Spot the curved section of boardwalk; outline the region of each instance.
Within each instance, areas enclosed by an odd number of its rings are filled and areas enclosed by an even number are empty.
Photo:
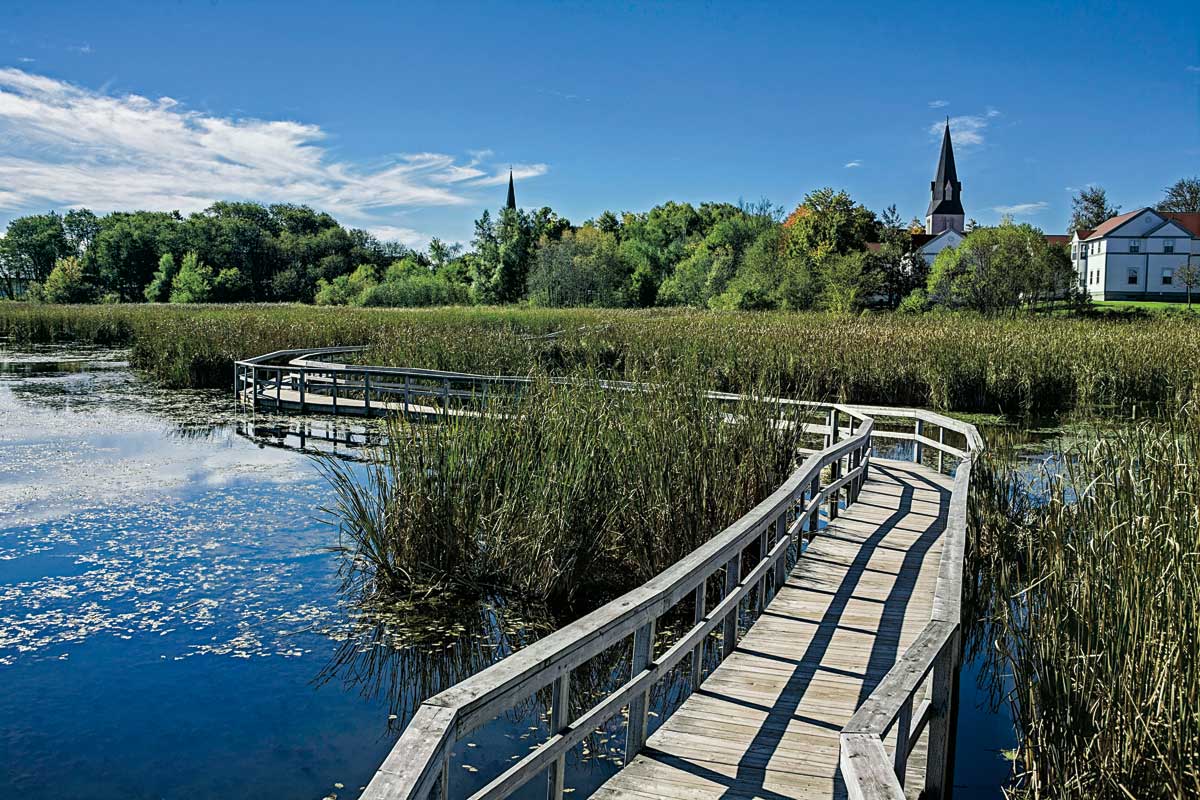
[[[612,719],[624,715],[626,767],[598,790],[602,800],[840,797],[886,800],[949,796],[961,634],[961,595],[967,497],[974,460],[984,445],[975,427],[926,410],[852,405],[706,392],[714,402],[772,402],[816,445],[772,493],[722,531],[649,581],[424,702],[362,795],[363,800],[445,800],[465,793],[471,800],[502,800],[538,779],[545,782],[547,800],[564,800],[568,756]],[[362,348],[328,348],[316,351],[280,351],[235,363],[234,388],[239,401],[258,407],[355,415],[468,416],[493,413],[489,397],[519,397],[530,379],[339,363],[333,360]],[[547,710],[548,736],[464,792],[451,775],[457,743],[508,710],[531,701]],[[629,648],[628,679],[588,697],[572,696],[573,673],[602,653]],[[688,667],[687,699],[664,721],[648,712],[652,691],[676,669]],[[693,621],[661,652],[656,652],[656,625],[687,614]],[[709,675],[698,674],[710,638],[719,664]],[[764,610],[740,639],[739,620],[765,604]],[[599,382],[607,390],[642,391],[642,384]],[[880,459],[883,452],[912,462]]]
[[[763,614],[701,686],[651,735],[641,753],[593,796],[606,799],[821,798],[848,796],[839,771],[839,733],[930,619],[952,482],[948,477],[911,463],[877,460],[856,502],[810,542]],[[923,762],[919,749],[910,762],[910,786],[922,786]]]

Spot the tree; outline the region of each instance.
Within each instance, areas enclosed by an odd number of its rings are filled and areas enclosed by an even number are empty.
[[[213,276],[211,268],[202,262],[195,251],[189,251],[184,257],[178,272],[175,276],[170,293],[170,303],[199,303],[206,302],[211,298]]]
[[[1109,206],[1105,190],[1097,185],[1082,188],[1072,200],[1072,214],[1068,227],[1068,235],[1080,230],[1090,230],[1096,228],[1105,221],[1120,213],[1120,206]]]
[[[79,257],[69,256],[58,260],[46,280],[42,288],[42,297],[48,303],[82,303],[91,301],[95,295],[95,287],[86,279],[83,266]]]
[[[822,281],[821,304],[825,309],[835,313],[844,314],[856,313],[863,307],[872,294],[879,290],[880,274],[875,270],[867,253],[861,252],[842,254],[835,253],[827,256],[821,265]]]
[[[574,231],[567,230],[557,241],[545,241],[538,250],[534,265],[529,275],[528,293],[531,300],[541,305],[552,306],[592,306],[618,307],[630,304],[628,293],[631,268],[623,257],[615,234],[591,225],[585,225]]]
[[[1031,306],[1067,290],[1074,278],[1070,261],[1063,249],[1049,247],[1042,232],[1027,223],[1019,225],[1008,221],[996,227],[976,229],[955,248],[947,248],[939,252],[928,278],[928,298],[931,303],[951,308],[964,308],[988,314],[1014,312],[1023,305]]]
[[[1157,206],[1157,210],[1167,212],[1200,213],[1200,176],[1181,179],[1171,186],[1166,188],[1164,198]]]
[[[13,219],[9,224],[2,242],[6,273],[17,279],[28,281],[44,282],[61,258],[76,254],[68,241],[61,216],[53,212]]]
[[[83,257],[100,230],[100,221],[96,214],[87,209],[72,209],[67,212],[63,218],[63,226],[68,245],[77,257]]]
[[[1187,308],[1191,309],[1192,303],[1192,293],[1193,289],[1200,285],[1200,263],[1193,263],[1189,262],[1175,269],[1172,277],[1173,283],[1177,286],[1182,286],[1186,288],[1187,296]]]
[[[171,253],[166,253],[161,256],[158,269],[144,291],[144,296],[148,302],[167,302],[170,297],[172,283],[177,272],[175,260]]]
[[[928,272],[927,262],[914,250],[913,235],[903,223],[894,204],[885,209],[879,220],[879,249],[872,255],[880,278],[880,290],[886,294],[888,307],[895,309],[904,297],[925,283]]]
[[[240,269],[230,267],[221,269],[212,280],[211,294],[210,299],[214,302],[226,303],[248,300],[253,290],[252,283]]]
[[[844,191],[825,187],[809,193],[783,224],[788,228],[792,245],[801,248],[814,260],[821,261],[828,254],[845,254],[863,249],[868,241],[876,241],[878,224],[874,213],[856,202]]]

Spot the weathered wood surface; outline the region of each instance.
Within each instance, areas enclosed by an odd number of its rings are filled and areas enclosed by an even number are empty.
[[[650,736],[643,750],[595,794],[603,800],[677,798],[823,798],[848,796],[839,771],[839,734],[854,713],[930,621],[953,479],[916,464],[877,460],[858,500],[813,539],[772,601],[730,655],[704,681],[695,693]],[[915,797],[923,784],[924,746],[919,743],[907,761],[908,795]],[[918,689],[912,717],[915,723],[925,694]],[[888,753],[894,752],[894,730],[885,741]]]

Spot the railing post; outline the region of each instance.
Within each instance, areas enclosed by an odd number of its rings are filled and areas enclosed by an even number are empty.
[[[914,462],[918,464],[923,464],[923,445],[918,437],[914,440]],[[918,418],[915,422],[914,432],[916,437],[922,436],[924,431],[923,420]]]
[[[364,394],[365,416],[370,418],[371,414],[370,387],[369,372],[364,371],[363,375],[364,387]]]
[[[759,552],[756,564],[766,560],[769,550],[769,538],[771,531],[771,526],[765,526],[759,537],[758,544]],[[767,572],[764,571],[763,576],[759,579],[757,588],[756,609],[757,613],[761,614],[766,605],[765,592],[767,584]]]
[[[820,479],[819,474],[813,479],[810,485],[809,492],[809,510],[808,529],[811,534],[816,534],[819,529],[819,520],[820,504],[816,501],[820,490]]]
[[[277,411],[281,408],[281,391],[283,372],[281,367],[276,369],[276,386],[275,384],[276,394],[275,398],[276,402],[275,406]]]
[[[738,608],[734,607],[726,616],[723,624],[723,633],[721,657],[722,660],[730,654],[736,644],[736,638],[738,618]],[[737,553],[726,565],[726,571],[723,598],[728,596],[735,591],[740,579],[740,553]]]
[[[937,458],[937,469],[940,474],[943,470],[943,465],[944,451],[939,447]],[[945,433],[945,429],[946,428],[939,426],[938,440],[939,444],[944,444]]]
[[[306,372],[305,368],[301,367],[298,374],[299,405],[301,414],[305,413],[306,381]]]
[[[837,490],[832,492],[828,499],[829,504],[828,515],[831,521],[838,518],[839,511],[838,507],[841,491]],[[841,476],[841,458],[839,457],[830,464],[831,476],[831,484],[837,481]]]
[[[333,413],[336,417],[338,409],[338,393],[337,372],[332,370],[331,374],[332,382],[332,388],[331,392],[332,396],[332,403]]]
[[[258,371],[258,366],[254,365],[251,369],[252,389],[251,406],[252,410],[256,410],[258,405],[259,384]]]
[[[703,659],[705,640],[703,639],[693,648],[692,659],[691,682],[693,691],[700,685],[702,677]],[[698,624],[703,620],[706,613],[706,598],[707,578],[700,582],[694,591],[694,611],[693,620],[694,624]]]
[[[629,764],[643,746],[646,739],[648,716],[649,686],[647,689],[637,695],[630,701],[625,758],[625,763]],[[631,680],[647,668],[652,659],[655,624],[652,620],[636,630],[634,637],[633,655],[631,675]]]
[[[450,751],[448,747],[444,747],[443,751],[440,780],[439,781],[440,786],[437,800],[448,800],[449,791],[450,757]]]
[[[443,380],[443,416],[448,418],[449,414],[450,386],[449,378]]]
[[[960,647],[960,629],[956,627],[934,664],[928,728],[928,741],[925,789],[922,796],[931,800],[948,800],[952,791],[954,748],[958,695],[958,671],[957,664]]]
[[[902,789],[905,784],[909,751],[908,747],[911,728],[913,697],[910,695],[901,707],[899,714],[895,723],[896,743],[893,761],[895,774]]]
[[[837,409],[830,409],[829,416],[829,434],[827,438],[827,446],[831,446],[838,441],[839,431],[839,417]]]
[[[570,671],[567,671],[556,679],[553,684],[549,724],[551,736],[562,733],[571,721],[569,708],[570,692]],[[560,800],[563,796],[565,768],[565,753],[558,756],[548,770],[547,800]]]
[[[772,597],[779,592],[786,580],[787,560],[787,550],[783,549],[775,565],[775,576]],[[788,537],[787,513],[785,509],[777,519],[775,525],[775,544],[777,545]]]
[[[409,413],[411,404],[411,397],[410,376],[406,373],[404,376],[404,414],[406,415]]]

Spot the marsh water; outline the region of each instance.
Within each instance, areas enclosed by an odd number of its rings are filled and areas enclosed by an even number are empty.
[[[517,612],[498,601],[451,604],[432,598],[370,613],[341,600],[337,530],[319,512],[330,496],[313,451],[355,462],[375,432],[370,427],[296,418],[248,417],[226,393],[164,391],[131,372],[121,351],[57,347],[16,349],[0,345],[0,787],[21,798],[357,797],[421,700],[533,640],[556,624],[545,616]],[[965,797],[998,797],[1011,769],[1002,754],[1016,742],[1009,718],[976,689],[977,662],[964,665],[955,780]],[[490,724],[455,748],[451,794],[468,794],[547,735],[544,709],[536,700]],[[619,725],[600,731],[569,759],[567,785],[584,797],[616,769],[624,742]],[[652,726],[680,694],[668,684],[656,698]],[[544,797],[543,785],[535,780],[520,796]]]

